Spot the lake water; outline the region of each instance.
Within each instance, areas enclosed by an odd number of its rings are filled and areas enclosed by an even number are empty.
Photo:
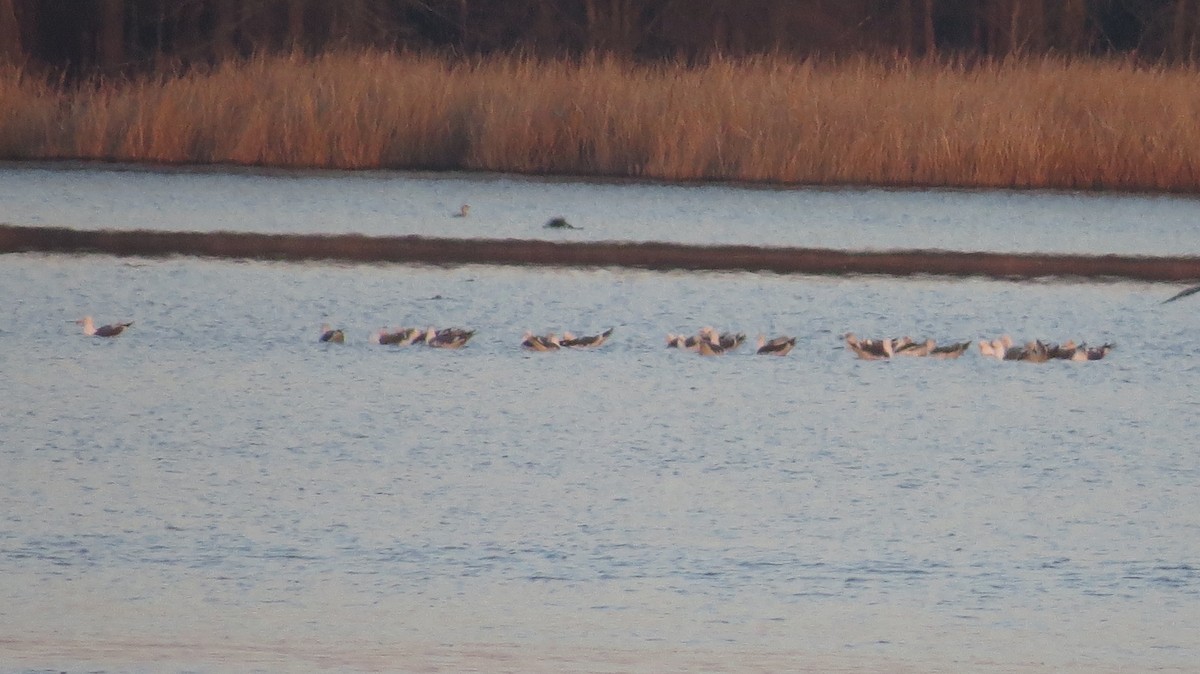
[[[371,235],[419,235],[464,238],[665,241],[696,244],[735,244],[874,250],[907,249],[1145,255],[1200,255],[1200,202],[1195,197],[1058,192],[850,189],[781,189],[532,179],[505,175],[253,171],[245,170],[150,170],[134,167],[78,168],[0,163],[0,223],[92,229],[221,230],[284,233],[359,233]],[[578,230],[547,230],[542,226],[552,217],[563,217]],[[452,217],[464,202],[472,207],[467,218]]]
[[[306,264],[23,254],[0,256],[5,313],[0,326],[0,671],[325,671],[646,672],[677,671],[1194,671],[1200,655],[1200,483],[1193,421],[1200,410],[1200,300],[1160,304],[1177,286],[1134,282],[1089,283],[508,268]],[[1174,197],[999,193],[769,190],[576,183],[464,176],[232,174],[6,167],[0,174],[4,220],[17,224],[266,230],[389,233],[440,233],[426,227],[471,227],[477,236],[592,236],[620,225],[626,238],[845,246],[963,248],[1010,222],[1024,243],[1056,212],[1081,226],[1054,240],[1071,252],[1200,253],[1197,201]],[[1035,365],[983,359],[973,350],[955,361],[858,362],[840,346],[843,332],[959,340],[998,336],[1117,343],[1105,361]],[[749,349],[711,359],[664,348],[664,335],[703,327],[797,336],[797,349],[785,358],[757,357]],[[379,347],[365,337],[383,325],[471,326],[478,335],[462,351]],[[524,330],[595,332],[615,326],[613,340],[597,351],[531,354],[517,348]],[[504,209],[489,233],[485,193],[515,204],[543,200],[585,229],[561,234],[540,229],[541,213]],[[71,321],[85,314],[136,324],[117,340],[87,339]],[[323,321],[348,330],[344,346],[316,343]],[[414,205],[393,227],[383,224],[384,203]],[[444,214],[461,200],[474,206],[465,222]],[[824,211],[787,228],[810,200]],[[938,224],[981,213],[952,234]],[[1124,219],[1150,212],[1137,232]],[[920,230],[900,242],[892,227]],[[415,205],[440,190],[441,203]]]

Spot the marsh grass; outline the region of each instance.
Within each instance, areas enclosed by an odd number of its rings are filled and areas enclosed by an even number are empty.
[[[1022,59],[971,65],[884,62],[864,59],[837,62],[792,60],[780,57],[712,61],[700,66],[636,65],[598,57],[576,62],[507,57],[467,61],[368,51],[305,57],[261,57],[200,72],[119,82],[89,82],[79,86],[47,85],[14,68],[0,71],[0,157],[344,168],[424,168],[639,177],[672,180],[727,180],[783,183],[1093,188],[1195,192],[1200,188],[1200,80],[1196,68],[1154,68],[1123,62]]]

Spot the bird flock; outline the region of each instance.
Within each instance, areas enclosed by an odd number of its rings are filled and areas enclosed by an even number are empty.
[[[1089,347],[1085,344],[1076,344],[1073,339],[1061,344],[1034,340],[1017,347],[1009,335],[990,340],[979,340],[978,347],[981,356],[994,358],[998,360],[1022,361],[1039,363],[1054,360],[1066,360],[1079,362],[1101,360],[1115,348],[1114,344],[1108,343],[1095,347]],[[958,358],[970,348],[972,342],[968,341],[939,346],[931,338],[919,343],[908,337],[861,340],[851,332],[843,336],[849,350],[862,360],[884,360],[892,358],[909,356],[948,359]]]
[[[995,339],[977,341],[980,356],[1009,361],[1042,362],[1061,360],[1080,362],[1102,360],[1116,347],[1111,342],[1092,347],[1070,340],[1061,344],[1036,340],[1017,346],[1007,334]],[[849,352],[863,360],[889,360],[893,358],[918,357],[937,359],[956,359],[970,349],[972,341],[954,342],[940,346],[932,339],[917,341],[909,337],[872,339],[861,339],[852,332],[841,336]],[[460,349],[466,346],[477,331],[456,327],[443,328],[383,327],[371,333],[367,341],[373,344],[402,347],[420,344],[433,348]],[[704,356],[719,356],[735,352],[746,340],[746,333],[719,331],[707,325],[692,335],[667,333],[666,348],[691,351]],[[524,333],[519,347],[531,352],[546,352],[564,349],[595,349],[605,345],[614,332],[614,327],[595,334],[580,336],[568,331],[538,335],[530,331]],[[762,355],[787,356],[796,345],[796,337],[784,335],[771,338],[759,334],[754,354]],[[85,335],[106,338],[116,337],[133,325],[133,321],[115,323],[97,327],[90,315],[76,321]],[[318,338],[318,343],[343,344],[346,340],[345,330],[322,324]]]

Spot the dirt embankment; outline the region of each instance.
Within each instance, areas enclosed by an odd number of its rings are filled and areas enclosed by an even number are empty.
[[[24,252],[85,253],[148,257],[174,255],[292,261],[319,260],[371,263],[486,264],[597,267],[627,267],[660,270],[762,271],[786,274],[852,274],[978,276],[1020,279],[1060,276],[1092,278],[1122,278],[1155,281],[1192,281],[1200,279],[1200,257],[1162,257],[1017,254],[915,250],[856,252],[824,249],[739,246],[703,246],[664,243],[570,242],[430,238],[414,236],[392,237],[215,232],[89,231],[61,228],[0,225],[0,253]]]

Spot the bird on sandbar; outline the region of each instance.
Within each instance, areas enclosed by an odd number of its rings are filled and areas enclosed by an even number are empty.
[[[547,221],[544,227],[551,229],[581,229],[571,224],[564,218],[560,216],[556,216]]]
[[[453,217],[461,217],[466,218],[469,214],[470,208],[469,204],[464,203],[460,207],[459,211],[453,214]]]
[[[334,329],[327,323],[321,325],[319,342],[324,343],[344,343],[345,339],[343,330],[339,329]]]
[[[86,336],[109,337],[114,337],[120,335],[127,328],[133,325],[132,321],[128,322],[111,324],[95,327],[92,316],[86,316],[73,322],[82,326],[83,332]]]

